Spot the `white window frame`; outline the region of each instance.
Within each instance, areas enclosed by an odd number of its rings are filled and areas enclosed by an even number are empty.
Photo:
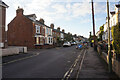
[[[36,33],[40,33],[40,26],[36,25]]]

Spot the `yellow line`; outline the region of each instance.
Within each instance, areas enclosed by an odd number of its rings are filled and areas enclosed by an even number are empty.
[[[5,65],[11,63],[18,61],[20,61],[26,59],[37,56],[38,55],[40,54],[38,53],[37,53],[34,55],[22,58],[15,60],[4,63],[1,65]]]

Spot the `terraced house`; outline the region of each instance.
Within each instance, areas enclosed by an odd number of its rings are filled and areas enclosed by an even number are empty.
[[[48,26],[46,26],[45,29],[45,45],[53,45],[53,39],[52,32],[52,28]]]
[[[46,45],[51,45],[53,44],[52,33],[52,29],[46,25],[45,26],[44,21],[43,19],[37,20],[35,19],[37,18],[35,14],[25,15],[23,14],[24,10],[23,9],[18,7],[18,9],[16,11],[16,16],[8,25],[8,33],[7,31],[8,39],[8,45],[11,46],[27,46],[29,48],[44,48],[46,43]]]
[[[115,11],[111,11],[110,14],[110,29],[111,31],[111,27],[117,25],[115,24],[120,23],[120,3],[119,3],[115,5]],[[104,25],[104,32],[103,37],[102,35],[103,40],[107,40],[108,38],[108,30],[107,25],[108,27],[107,23],[108,25],[108,18],[106,18],[106,23]],[[112,40],[112,34],[110,30],[110,40]]]

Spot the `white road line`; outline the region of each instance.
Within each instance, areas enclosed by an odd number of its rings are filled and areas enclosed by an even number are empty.
[[[41,53],[37,53],[34,55],[30,56],[18,59],[7,62],[2,64],[3,65],[4,65],[15,62],[19,61],[30,58],[34,57],[40,54]]]

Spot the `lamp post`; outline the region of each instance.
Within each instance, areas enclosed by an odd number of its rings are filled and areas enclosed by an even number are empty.
[[[93,32],[94,44],[94,50],[96,50],[96,45],[95,42],[96,44],[95,37],[95,26],[94,13],[94,5],[93,0],[91,0],[92,4],[92,14],[93,26]]]
[[[107,0],[107,10],[108,22],[108,67],[110,74],[112,71],[112,61],[111,56],[110,43],[110,29],[109,18],[110,20],[109,13],[109,0]]]

